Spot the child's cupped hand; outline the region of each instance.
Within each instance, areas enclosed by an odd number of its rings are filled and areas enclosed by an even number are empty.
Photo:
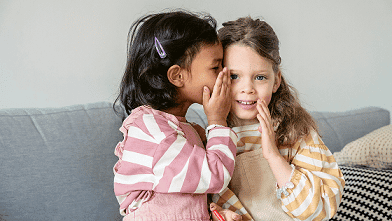
[[[230,74],[226,66],[219,74],[216,80],[212,93],[211,93],[209,88],[206,86],[204,86],[203,95],[203,103],[204,111],[207,117],[208,123],[209,125],[216,124],[220,125],[227,126],[226,119],[230,110],[231,106],[231,83]]]
[[[236,213],[235,212],[228,209],[222,209],[221,207],[214,203],[211,203],[210,206],[211,213],[212,212],[215,210],[223,217],[225,221],[240,221],[242,220],[242,216]],[[213,213],[212,216],[212,220],[215,221],[222,221]]]
[[[257,102],[257,109],[258,111],[257,118],[260,122],[259,131],[261,134],[261,144],[264,158],[268,159],[269,158],[280,154],[276,144],[276,139],[271,117],[270,112],[267,105],[263,100],[259,99]]]

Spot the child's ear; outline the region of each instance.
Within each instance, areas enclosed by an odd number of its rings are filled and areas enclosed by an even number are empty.
[[[275,80],[273,88],[273,93],[275,93],[278,89],[280,87],[281,79],[281,73],[279,70],[277,74],[276,72]]]
[[[174,85],[177,87],[183,87],[185,80],[185,70],[178,65],[173,65],[168,69],[167,74],[168,80]]]

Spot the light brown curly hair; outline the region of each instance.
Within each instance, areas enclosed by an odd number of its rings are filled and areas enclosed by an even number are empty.
[[[307,135],[311,129],[319,132],[315,121],[309,113],[301,106],[295,89],[287,82],[282,73],[280,86],[277,91],[273,93],[272,98],[268,106],[274,125],[279,125],[276,131],[277,146],[292,145],[301,138]],[[218,30],[218,35],[222,43],[224,49],[234,44],[239,44],[251,47],[256,52],[263,57],[271,61],[273,65],[273,70],[276,76],[280,71],[281,58],[279,54],[279,41],[277,36],[271,26],[267,23],[258,19],[253,19],[250,17],[244,17],[236,20],[223,23],[223,27]]]

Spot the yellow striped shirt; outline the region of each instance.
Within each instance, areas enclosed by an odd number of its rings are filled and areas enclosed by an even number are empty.
[[[292,166],[294,170],[290,181],[294,184],[294,188],[288,189],[289,195],[287,196],[282,195],[282,209],[295,220],[326,220],[333,217],[336,214],[338,206],[341,200],[343,190],[345,183],[343,175],[338,166],[332,154],[324,144],[320,137],[313,129],[308,135],[291,147],[286,146],[278,148],[281,154]],[[256,124],[243,127],[236,127],[232,129],[238,134],[237,151],[237,155],[249,151],[255,150],[261,148],[261,137],[258,128],[259,124]],[[213,201],[223,208],[232,210],[242,215],[243,220],[254,220],[233,192],[228,188],[220,193],[213,196]],[[274,191],[270,194],[276,194]],[[250,211],[252,214],[256,211]]]

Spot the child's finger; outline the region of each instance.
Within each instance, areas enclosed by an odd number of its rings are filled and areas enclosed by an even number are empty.
[[[232,218],[233,220],[237,221],[241,221],[242,220],[242,216],[236,213],[233,213]]]
[[[203,106],[205,106],[209,103],[210,97],[210,91],[208,87],[206,86],[204,86],[203,91]]]
[[[228,94],[228,90],[230,90],[230,82],[231,84],[229,73],[227,68],[226,67],[222,70],[223,74],[223,80],[222,84],[221,95],[225,95],[224,96]]]
[[[223,72],[220,72],[215,83],[214,88],[212,94],[211,98],[212,97],[218,95],[220,95],[222,87],[223,79]]]
[[[264,120],[259,113],[258,115],[257,113],[257,118],[260,123],[260,126],[258,128],[259,132],[262,133],[264,131],[262,127],[263,127],[262,123]]]
[[[262,100],[261,103],[261,105],[269,120],[270,118],[271,120],[270,112],[267,105],[266,105],[265,101]]]
[[[262,118],[266,121],[268,121],[268,119],[264,110],[261,104],[261,101],[259,100],[258,99],[256,107],[258,111]]]
[[[231,88],[231,82],[232,84],[230,71],[227,67],[228,84],[228,89],[230,92]]]
[[[226,95],[227,85],[227,75],[224,71],[223,73],[223,76],[221,89],[220,92],[220,96],[222,96]]]
[[[258,100],[257,102],[257,106],[256,107],[259,113],[262,117],[266,123],[267,126],[270,127],[271,118],[270,117],[268,114],[269,112],[267,107],[267,110],[264,104],[263,106],[263,102],[265,101]]]
[[[217,209],[217,204],[213,203],[211,203],[210,206],[210,210],[212,211]]]

